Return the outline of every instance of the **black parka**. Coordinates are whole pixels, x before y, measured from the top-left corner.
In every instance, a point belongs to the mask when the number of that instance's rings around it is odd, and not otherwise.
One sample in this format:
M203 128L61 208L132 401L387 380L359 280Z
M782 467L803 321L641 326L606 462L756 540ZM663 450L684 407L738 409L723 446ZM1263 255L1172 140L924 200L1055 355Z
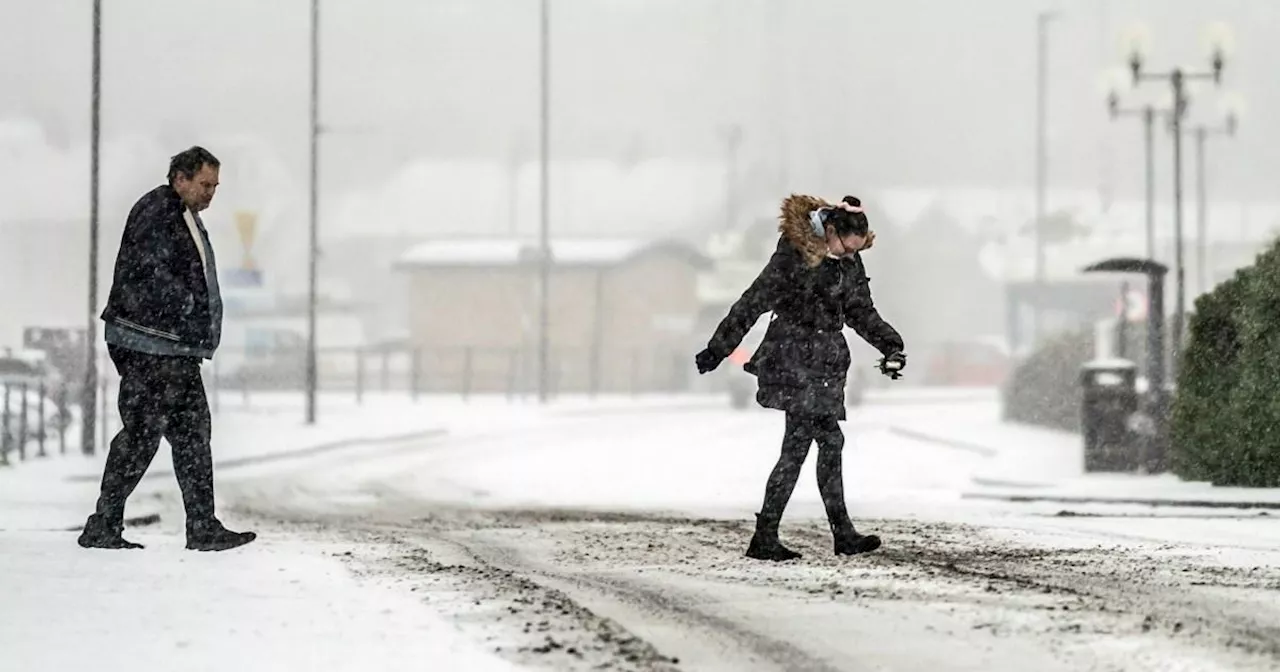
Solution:
M842 330L847 326L884 355L903 351L903 338L876 311L860 253L837 259L822 254L826 242L814 233L808 221L808 212L824 203L811 197L793 196L784 201L778 246L764 269L731 308L708 342L708 349L719 361L730 354L763 313L773 311L766 335L744 369L758 377L757 401L764 407L800 414L845 418L844 390L852 358Z

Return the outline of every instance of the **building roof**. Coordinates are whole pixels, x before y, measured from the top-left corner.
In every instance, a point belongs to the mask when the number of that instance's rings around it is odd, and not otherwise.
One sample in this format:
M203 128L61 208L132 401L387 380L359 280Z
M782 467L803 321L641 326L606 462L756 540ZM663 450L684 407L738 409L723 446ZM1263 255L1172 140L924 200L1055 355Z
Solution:
M397 260L396 267L402 269L432 267L482 266L508 266L538 259L539 242L511 239L487 239L457 239L426 242L413 247ZM676 252L687 257L700 266L708 263L705 257L691 245L673 240L613 239L607 238L583 239L560 239L549 241L552 259L559 265L590 266L609 266L621 264L643 254L663 250Z

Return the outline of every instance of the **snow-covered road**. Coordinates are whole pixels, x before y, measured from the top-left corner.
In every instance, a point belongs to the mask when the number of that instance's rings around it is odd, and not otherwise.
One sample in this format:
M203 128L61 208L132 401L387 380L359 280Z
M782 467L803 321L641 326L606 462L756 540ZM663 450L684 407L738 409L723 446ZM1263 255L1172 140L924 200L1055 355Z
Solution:
M517 664L546 669L695 670L1271 670L1280 666L1280 526L1271 515L1229 510L1209 512L1109 506L1013 505L962 499L961 495L992 456L909 437L907 430L969 423L992 414L990 403L935 403L870 406L849 418L845 470L851 511L861 527L882 535L886 547L875 555L833 559L810 460L782 528L784 539L806 554L800 562L766 566L740 557L781 432L781 416L765 412L735 412L702 406L657 407L473 421L442 437L317 456L302 463L270 463L233 469L220 476L220 494L229 510L258 517L270 532L349 545L353 571L424 598L431 607L458 620L469 637Z

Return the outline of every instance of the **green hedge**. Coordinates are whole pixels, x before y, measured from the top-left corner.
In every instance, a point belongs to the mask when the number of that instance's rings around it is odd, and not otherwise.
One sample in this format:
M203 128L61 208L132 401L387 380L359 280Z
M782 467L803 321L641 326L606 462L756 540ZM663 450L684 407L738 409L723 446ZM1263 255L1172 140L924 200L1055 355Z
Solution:
M1280 246L1275 246L1257 258L1256 263L1197 300L1189 325L1189 333L1180 362L1177 391L1172 408L1172 469L1183 479L1209 481L1219 486L1280 487L1280 374Z

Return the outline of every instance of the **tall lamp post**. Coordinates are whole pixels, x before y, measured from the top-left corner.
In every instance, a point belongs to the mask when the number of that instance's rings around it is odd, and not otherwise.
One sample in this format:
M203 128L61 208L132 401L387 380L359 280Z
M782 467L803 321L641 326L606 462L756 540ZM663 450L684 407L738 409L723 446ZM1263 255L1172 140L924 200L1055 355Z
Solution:
M1125 107L1121 105L1118 92L1113 89L1109 92L1107 102L1110 116L1113 120L1121 117L1134 116L1140 117L1143 122L1144 153L1145 161L1144 173L1145 187L1145 242L1146 258L1154 261L1156 256L1155 233L1155 172L1154 149L1154 127L1157 118L1168 118L1171 112L1167 109L1162 109L1150 103L1134 107Z
M92 12L91 120L90 161L90 222L88 292L88 312L84 344L86 361L84 387L81 393L81 448L84 455L93 455L95 451L98 373L97 368L97 328L98 294L100 133L102 0L94 0Z
M1206 140L1211 137L1233 137L1238 127L1238 112L1232 108L1226 112L1224 121L1218 125L1198 124L1188 129L1188 133L1195 139L1196 164L1197 214L1197 248L1196 252L1197 272L1197 294L1207 291L1210 287L1207 271L1207 198L1205 152Z
M1169 111L1150 103L1135 107L1123 107L1120 103L1119 95L1113 87L1109 92L1107 102L1110 115L1113 120L1123 116L1138 116L1143 120L1145 165L1144 169L1145 193L1145 260L1156 263L1155 226L1155 173L1154 150L1154 130L1155 122L1158 117L1168 117ZM1149 339L1147 345L1148 349L1155 347L1163 348L1163 341ZM1147 352L1148 361L1158 361L1163 368L1163 357L1153 357L1153 352ZM1149 372L1149 377L1153 380L1157 379L1154 372ZM1122 316L1121 320L1128 319Z
M538 343L538 402L545 404L549 399L550 356L549 335L549 304L551 253L549 238L549 152L550 130L550 13L549 0L541 0L540 5L540 206L539 222Z
M1034 268L1035 300L1033 314L1033 340L1042 338L1042 313L1040 302L1043 296L1045 280L1045 243L1044 228L1046 215L1048 155L1047 141L1048 43L1048 26L1059 15L1052 11L1044 11L1037 14L1037 65L1036 88L1036 148L1035 171L1035 211L1034 242L1035 252Z
M316 422L316 402L318 382L316 318L317 308L318 215L318 140L320 131L319 122L319 25L320 17L319 0L311 0L310 71L309 194L309 215L307 346L305 361L306 402L305 416L306 424L311 425Z
M1178 67L1166 72L1150 72L1145 69L1145 42L1140 40L1146 34L1137 32L1131 35L1128 63L1134 87L1145 81L1167 81L1172 88L1173 100L1169 123L1173 134L1174 156L1175 281L1176 287L1175 313L1173 317L1171 379L1177 380L1177 365L1182 349L1186 304L1183 220L1183 186L1182 155L1183 121L1189 101L1186 83L1196 80L1210 80L1215 84L1220 84L1225 63L1227 38L1225 27L1219 25L1210 42L1210 71L1191 71Z

